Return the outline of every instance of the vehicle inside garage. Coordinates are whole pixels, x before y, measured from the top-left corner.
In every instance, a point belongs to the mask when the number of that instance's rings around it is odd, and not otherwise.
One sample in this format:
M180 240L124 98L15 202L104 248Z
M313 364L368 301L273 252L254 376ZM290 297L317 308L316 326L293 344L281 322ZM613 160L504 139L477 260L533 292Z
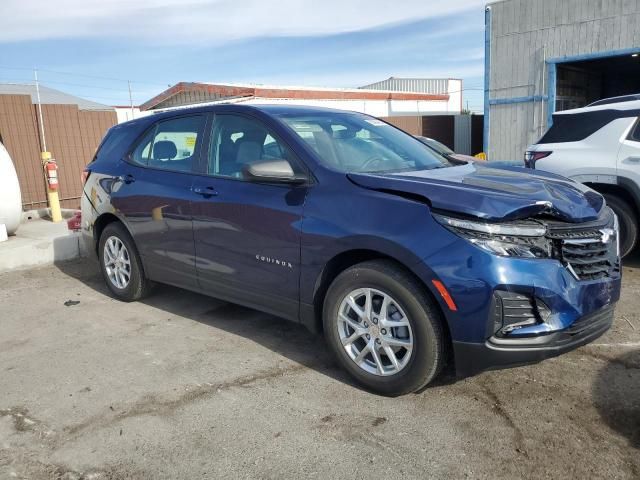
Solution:
M640 54L634 53L625 55L562 63L557 64L556 97L556 111L583 107L600 99L640 93Z

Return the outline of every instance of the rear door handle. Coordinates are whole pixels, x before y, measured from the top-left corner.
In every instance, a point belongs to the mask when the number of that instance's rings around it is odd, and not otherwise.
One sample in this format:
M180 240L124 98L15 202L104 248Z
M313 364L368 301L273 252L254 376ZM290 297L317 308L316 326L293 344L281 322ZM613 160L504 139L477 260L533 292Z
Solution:
M192 191L197 194L207 198L218 195L218 192L211 186L208 186L204 187L193 187Z
M627 157L624 161L624 162L638 164L636 163L640 163L640 157L636 156L630 156L632 157Z

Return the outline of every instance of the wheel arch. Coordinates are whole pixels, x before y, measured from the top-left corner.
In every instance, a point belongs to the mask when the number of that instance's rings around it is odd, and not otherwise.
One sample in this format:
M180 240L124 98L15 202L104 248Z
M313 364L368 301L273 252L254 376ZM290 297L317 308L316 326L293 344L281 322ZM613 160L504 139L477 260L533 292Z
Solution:
M105 228L110 224L116 222L121 224L133 238L131 232L126 223L121 220L118 216L110 212L106 212L98 216L95 221L93 225L93 240L95 253L98 254L99 243L101 235Z
M596 181L588 181L582 182L587 186L600 193L616 195L628 202L631 207L633 207L636 212L640 212L640 188L631 180L625 177L616 177L617 183L604 183Z
M427 284L416 272L400 260L380 251L368 249L351 249L337 254L329 260L316 280L313 298L313 320L303 322L313 331L320 333L323 329L322 310L325 298L329 287L338 275L347 269L355 265L372 260L388 260L407 273L420 285L438 309L442 320L442 327L446 338L447 361L453 359L449 356L452 351L452 339L447 318L432 286Z

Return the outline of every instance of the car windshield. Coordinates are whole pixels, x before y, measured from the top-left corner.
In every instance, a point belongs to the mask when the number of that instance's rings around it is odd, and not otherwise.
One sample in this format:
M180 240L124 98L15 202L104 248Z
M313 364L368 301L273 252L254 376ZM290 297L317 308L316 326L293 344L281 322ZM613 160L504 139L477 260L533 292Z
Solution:
M432 150L415 138L380 120L362 114L343 112L314 112L312 113L284 113L276 115L283 121L316 152L323 163L329 167L347 173L363 172L372 173L386 173L434 169L452 166L447 159Z

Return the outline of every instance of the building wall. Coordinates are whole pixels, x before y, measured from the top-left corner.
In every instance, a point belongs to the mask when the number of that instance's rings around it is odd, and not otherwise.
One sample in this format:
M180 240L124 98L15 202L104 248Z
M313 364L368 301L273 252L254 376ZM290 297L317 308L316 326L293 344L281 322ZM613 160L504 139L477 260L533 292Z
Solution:
M385 80L368 85L360 88L370 90L378 90L402 92L415 92L431 94L448 94L449 98L447 105L443 111L455 113L460 113L462 109L463 83L461 79L434 79L390 78ZM398 113L402 110L398 110Z
M77 208L82 190L81 173L84 167L92 158L96 149L107 130L116 123L115 111L96 111L80 110L74 105L42 105L47 147L58 164L58 172L60 185L59 194L63 208ZM0 135L4 144L12 158L18 174L22 195L23 209L46 208L46 194L40 157L41 148L39 128L37 120L37 106L32 104L30 95L0 95Z
M627 49L640 48L640 0L505 0L489 5L490 24L487 31L490 42L488 61L488 90L485 94L485 121L489 126L485 139L488 144L488 155L490 160L504 160L521 159L528 145L537 141L547 128L549 111L547 96L551 72L555 70L555 62L564 57L611 52L621 52Z
M147 116L154 113L150 111L141 111L139 107L134 107L133 109L130 107L113 107L116 113L117 119L118 124L128 121Z
M342 100L291 99L289 98L284 99L262 98L257 97L241 102L244 104L285 104L332 108L344 110L354 111L380 117L407 115L436 114L443 114L448 113L455 114L460 113L459 104L456 110L450 110L449 103L447 100Z

